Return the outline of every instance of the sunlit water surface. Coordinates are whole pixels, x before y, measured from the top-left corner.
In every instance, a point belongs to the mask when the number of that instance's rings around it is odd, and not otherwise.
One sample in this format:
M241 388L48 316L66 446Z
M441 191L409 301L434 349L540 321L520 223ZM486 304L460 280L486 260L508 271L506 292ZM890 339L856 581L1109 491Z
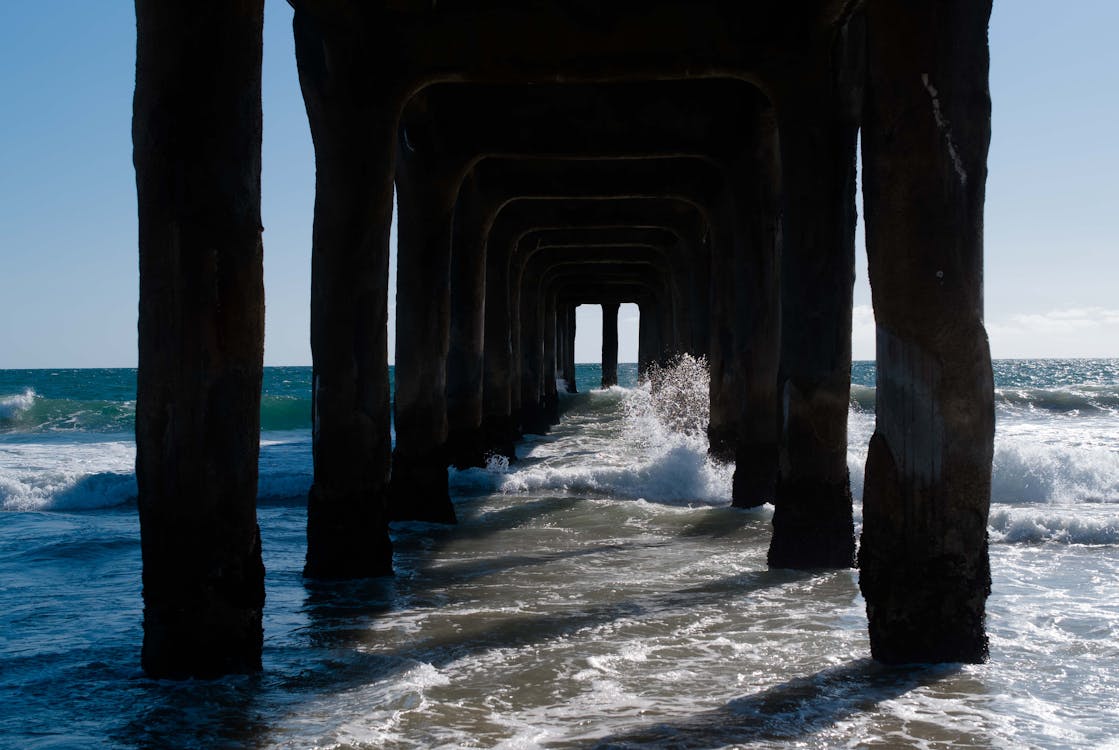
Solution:
M138 527L134 505L66 508L67 500L0 514L0 746L28 748L95 747L839 747L1119 747L1119 505L1110 462L1119 461L1116 414L1010 413L1001 405L991 557L995 587L987 609L992 661L984 665L888 669L871 663L856 571L804 573L766 569L771 510L737 511L727 507L731 470L707 461L703 437L667 430L647 388L586 392L563 399L564 421L549 435L525 443L519 463L451 473L460 524L454 528L414 524L395 526L395 579L319 586L302 580L306 514L301 498L266 497L258 509L268 576L263 674L208 682L160 682L143 677L138 663L141 626ZM266 436L261 464L279 487L307 480L307 435L279 432ZM854 400L850 462L856 484L874 416ZM29 462L44 448L30 438L10 438L0 448ZM73 461L87 454L77 440ZM113 474L93 465L90 476Z

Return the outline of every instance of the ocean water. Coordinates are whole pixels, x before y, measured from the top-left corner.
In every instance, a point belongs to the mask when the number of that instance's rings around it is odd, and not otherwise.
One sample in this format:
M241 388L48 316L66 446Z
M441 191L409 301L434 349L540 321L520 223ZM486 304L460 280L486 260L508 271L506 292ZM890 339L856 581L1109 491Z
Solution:
M130 370L0 370L0 747L26 748L795 747L1119 748L1119 360L996 362L997 427L991 533L993 592L987 608L992 657L988 664L885 668L870 661L856 570L810 574L765 568L771 508L739 511L728 508L731 468L707 460L700 407L673 408L705 388L694 371L667 376L665 388L635 387L633 366L621 370L624 387L597 391L598 366L578 366L580 394L562 398L563 421L550 434L525 441L516 464L451 473L459 526L394 525L396 578L330 585L303 582L305 493L310 483L309 368L269 368L265 374L259 513L266 569L264 672L212 681L156 682L141 673L140 553L131 437L135 376ZM855 363L848 458L857 497L873 419L873 363Z

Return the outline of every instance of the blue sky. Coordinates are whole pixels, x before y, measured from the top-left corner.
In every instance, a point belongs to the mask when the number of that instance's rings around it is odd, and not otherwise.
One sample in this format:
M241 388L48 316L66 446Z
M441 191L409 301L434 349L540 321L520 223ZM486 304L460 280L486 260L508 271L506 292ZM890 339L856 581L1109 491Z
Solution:
M134 366L137 286L136 205L130 134L135 35L132 2L86 0L40 0L0 3L0 101L3 105L0 180L0 368ZM1058 9L1036 0L996 0L991 29L994 118L986 217L986 316L994 357L1119 356L1119 145L1114 138L1119 121L1119 49L1113 34L1119 26L1119 4L1108 0L1077 0ZM266 364L309 364L309 278L314 166L310 139L296 75L288 5L280 0L267 0L264 75L263 211L267 305ZM854 332L855 358L873 358L873 328L865 258L860 246ZM598 360L598 311L581 309L577 356L580 361ZM620 315L621 360L636 359L636 311L629 308Z

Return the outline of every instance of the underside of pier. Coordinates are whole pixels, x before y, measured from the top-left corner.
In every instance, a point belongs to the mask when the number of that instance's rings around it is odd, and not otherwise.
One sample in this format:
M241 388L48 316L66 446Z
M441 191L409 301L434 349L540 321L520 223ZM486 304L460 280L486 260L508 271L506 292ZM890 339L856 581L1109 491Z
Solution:
M708 358L711 373L709 441L713 457L736 462L732 502L736 507L774 506L770 567L830 570L858 565L874 658L884 662L981 661L986 657L987 527L994 426L992 375L982 308L982 227L990 121L987 30L991 0L822 0L727 3L720 0L484 0L292 0L298 66L317 164L311 270L314 481L308 499L306 577L343 580L392 574L391 520L455 523L447 468L482 465L493 454L511 457L523 434L545 432L558 420L557 376L574 390L575 306L603 306L602 386L617 384L618 304L641 307L640 370L684 353ZM144 670L156 677L209 677L260 669L264 572L255 511L264 328L263 252L260 217L262 0L199 4L176 0L137 0L137 70L133 131L140 223L139 382L136 435L144 585ZM860 142L866 246L877 332L877 419L865 471L861 538L856 546L847 455L858 156ZM393 197L398 225L395 389L390 400L386 325Z

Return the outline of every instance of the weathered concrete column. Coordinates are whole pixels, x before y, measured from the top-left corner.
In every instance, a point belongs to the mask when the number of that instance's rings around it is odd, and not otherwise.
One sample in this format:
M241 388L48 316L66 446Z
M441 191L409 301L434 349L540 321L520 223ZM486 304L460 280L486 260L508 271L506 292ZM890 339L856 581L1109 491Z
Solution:
M565 328L566 339L565 344L565 356L563 362L563 377L566 383L566 389L568 393L577 393L576 375L575 346L577 322L577 304L568 304L565 308L566 323Z
M450 277L453 216L461 179L457 165L433 163L431 155L424 153L423 123L404 123L400 131L397 176L398 232L395 387L394 409L396 442L393 452L390 503L391 518L455 524L456 519L448 488L446 443L448 435L446 395L446 366L450 332Z
M656 306L651 299L644 299L638 302L639 312L638 358L638 381L646 379L648 368L657 361L657 353L660 347L660 334Z
M784 212L781 282L782 286L782 340L779 394L783 414L778 481L769 564L774 567L795 568L852 567L855 550L847 456L847 426L850 387L852 302L854 270L856 134L859 81L851 79L861 67L861 24L853 22L849 31L858 37L845 44L846 32L839 41L836 68L807 72L799 88L781 101L781 153L783 170Z
M555 327L556 345L556 379L563 378L564 368L564 364L566 360L566 354L567 336L566 332L567 324L567 307L566 303L562 303L557 300Z
M543 404L546 417L550 426L558 423L558 394L556 380L558 357L557 358L558 343L557 328L558 318L555 298L553 294L541 294L541 301L543 308L544 337L543 341L542 394Z
M734 353L735 323L734 261L737 252L735 235L727 217L733 216L734 207L728 190L722 198L717 224L711 227L709 359L710 385L708 437L710 454L718 460L728 461L734 458L737 444L740 412L740 393Z
M711 267L710 234L693 244L689 255L690 261L688 265L689 283L689 292L691 296L690 315L691 337L691 352L696 356L709 357L711 333Z
M601 384L604 389L618 385L618 320L619 302L605 302L601 304L602 312L602 354L601 367L602 377Z
M451 311L446 390L448 429L447 451L449 461L460 468L485 465L485 442L482 430L484 350L484 326L486 290L486 247L484 233L487 229L474 172L471 171L461 187L454 215L451 268Z
M526 433L543 434L547 432L550 422L544 406L543 382L544 378L544 345L545 331L544 310L537 293L540 285L538 272L524 270L521 263L521 272L513 274L521 278L515 284L520 303L519 327L520 333L520 427Z
M311 323L314 482L308 498L308 547L305 575L322 578L355 578L391 574L392 549L387 530L386 505L390 452L390 416L387 356L387 297L389 242L392 209L397 109L394 96L387 92L375 93L353 68L328 65L328 59L361 56L361 45L344 24L322 27L319 20L297 6L294 27L299 74L316 152L316 191L312 254Z
M735 290L735 311L734 366L740 388L739 426L735 451L735 469L732 491L732 505L736 507L756 507L774 500L778 466L779 420L777 386L781 347L780 242L780 160L777 127L772 108L765 108L759 115L749 152L736 172L740 207L735 213L737 230L744 237L733 263Z
M133 134L138 203L140 272L139 359L136 424L138 500L143 564L144 632L141 665L149 676L159 678L209 678L261 668L264 574L255 510L264 328L264 301L260 212L262 1L206 5L140 0L136 2L138 39Z
M876 426L866 463L860 585L866 599L872 654L883 662L978 662L986 659L985 602L990 590L987 532L994 433L993 378L983 318L982 272L983 212L991 114L987 33L991 0L961 0L912 4L873 0L867 4L868 80L863 138L864 190L870 275L877 328L877 381Z
M512 312L509 283L509 251L496 251L512 242L509 234L495 227L493 237L486 231L486 277L483 397L483 445L486 452L499 454L511 459L515 458L514 442L518 432L519 417L514 417L512 401L514 387L520 387L514 378ZM491 244L496 250L490 252Z

